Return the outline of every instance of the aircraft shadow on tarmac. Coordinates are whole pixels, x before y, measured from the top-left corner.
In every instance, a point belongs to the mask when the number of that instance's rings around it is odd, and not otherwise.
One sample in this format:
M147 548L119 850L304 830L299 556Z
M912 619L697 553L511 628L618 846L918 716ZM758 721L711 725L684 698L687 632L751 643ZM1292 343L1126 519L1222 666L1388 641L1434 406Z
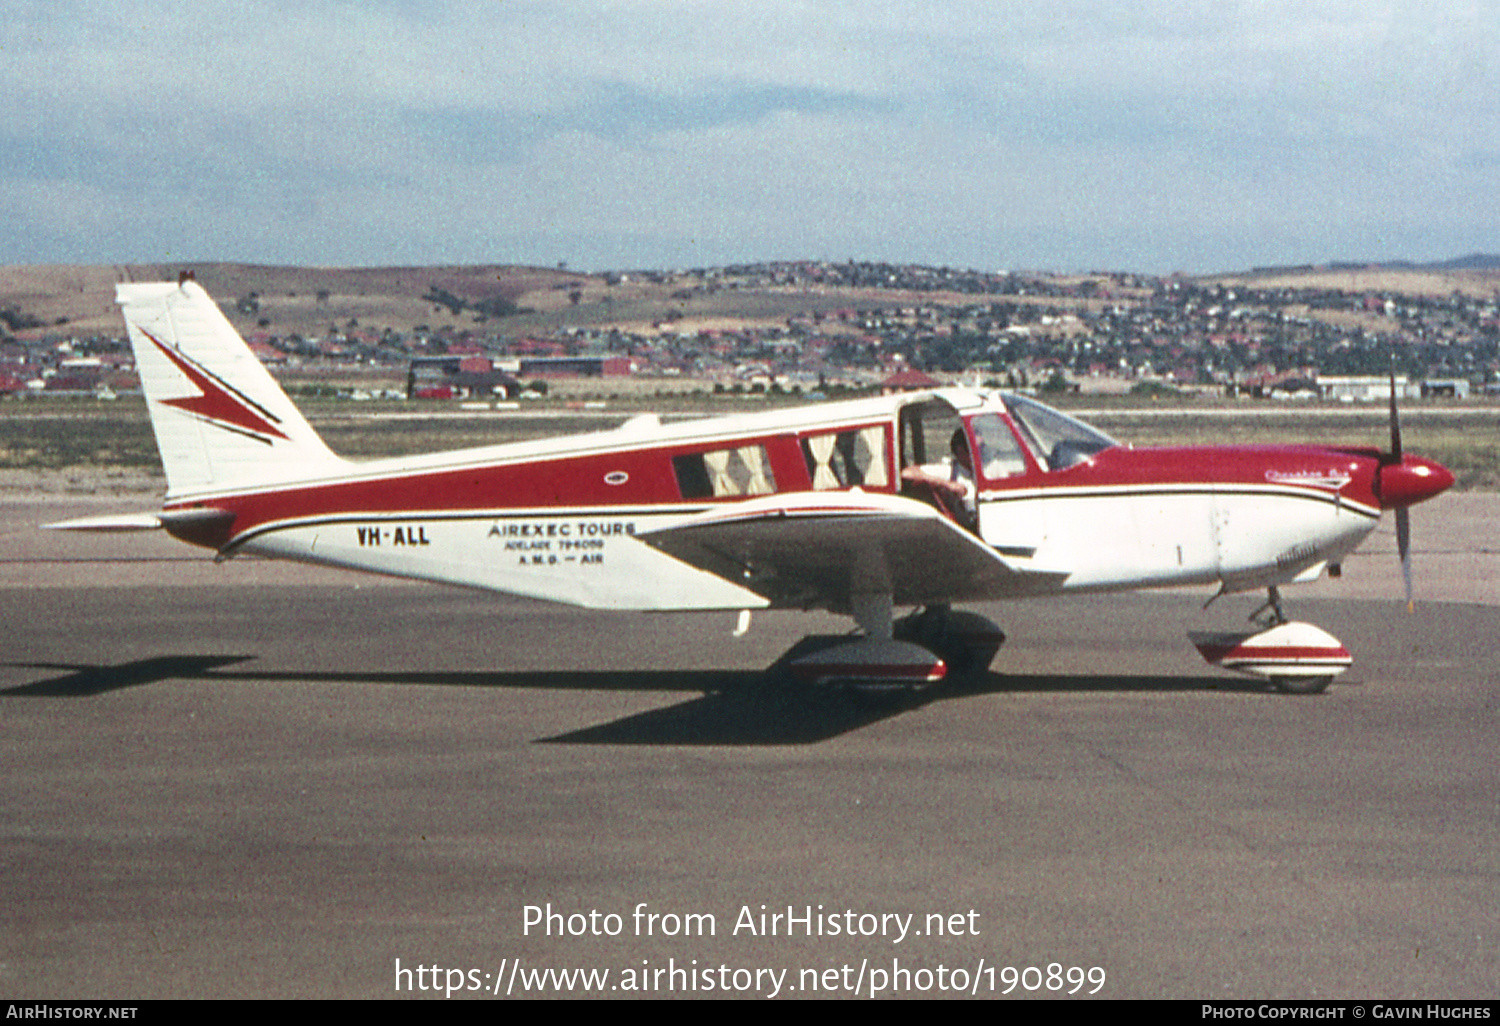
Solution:
M1261 682L1206 676L970 675L919 690L899 689L886 691L806 685L770 670L612 671L574 670L499 672L321 672L225 670L255 657L242 655L169 655L115 665L7 664L20 667L66 671L63 675L2 690L0 696L83 698L169 680L204 682L290 682L519 689L663 692L697 692L697 696L676 704L629 715L614 721L536 740L541 744L782 745L816 743L937 702L1008 693L1257 692L1268 690Z
M42 663L10 663L12 667L69 671L61 676L0 690L0 696L63 697L90 697L131 687L157 683L171 679L203 679L216 668L250 660L253 656L216 656L175 655L158 657L115 665L89 665Z

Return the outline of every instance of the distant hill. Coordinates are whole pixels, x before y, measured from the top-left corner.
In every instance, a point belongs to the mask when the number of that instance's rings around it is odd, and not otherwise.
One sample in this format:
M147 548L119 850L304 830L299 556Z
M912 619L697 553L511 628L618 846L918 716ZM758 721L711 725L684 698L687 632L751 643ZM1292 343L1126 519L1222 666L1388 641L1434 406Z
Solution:
M226 263L110 266L0 266L0 329L29 337L51 334L119 336L122 326L113 295L116 282L175 280L180 270L190 270L244 335L311 336L351 332L378 336L386 332L473 331L517 336L580 329L618 329L629 332L732 330L753 326L784 326L789 318L824 315L847 309L972 302L972 294L941 287L950 277L912 264L898 282L829 285L797 278L788 268L816 265L765 264L685 271L636 271L589 274L557 269L499 265L380 268L305 268ZM1022 302L1038 302L1042 293L1035 291Z
M471 326L492 317L568 307L571 294L604 293L603 279L567 271L511 266L372 268L300 268L227 263L201 263L184 265L0 266L0 310L14 311L26 324L62 328L75 333L120 333L121 324L113 293L116 282L175 280L180 270L190 270L243 332L321 333L331 326L407 331L421 324Z
M1500 270L1500 255L1476 253L1443 261L1423 263L1403 260L1375 262L1371 261L1334 261L1321 265L1279 265L1255 267L1251 274L1271 274L1314 273L1329 271L1341 272L1390 270L1395 271L1491 271Z
M636 271L604 274L508 265L360 268L286 267L231 263L202 263L189 265L0 266L0 332L36 337L49 333L118 336L122 327L113 293L117 281L174 280L181 269L191 270L244 334L319 336L356 330L368 334L438 330L547 334L571 328L619 328L626 331L735 330L743 326L785 324L790 317L820 316L842 310L914 305L960 305L974 301L974 295L943 289L950 271L910 266L894 286L881 282L830 284L787 276L788 264L677 272ZM1349 264L1272 268L1198 279L1260 287L1424 295L1464 294L1492 297L1500 286L1500 256L1476 254L1435 264ZM1128 274L1131 284L1105 283L1118 299L1128 293L1150 294L1152 278ZM1047 303L1045 288L1009 300ZM1040 283L1067 284L1067 278L1041 274L1027 276Z
M540 335L569 328L608 328L649 331L660 325L727 329L748 324L784 324L789 317L850 307L911 303L915 294L894 289L789 289L770 284L710 285L700 273L636 271L595 275L558 269L498 265L383 268L304 268L225 263L185 265L0 266L0 330L118 336L123 328L113 294L116 282L175 280L180 270L190 270L243 334L319 336L332 331L405 332L446 329ZM921 293L926 302L936 294Z
M1406 261L1390 261L1377 263L1344 261L1331 263L1326 267L1330 270L1366 270L1370 269L1408 271L1487 271L1500 270L1500 255L1484 254L1476 253L1444 261L1421 263Z
M1476 270L1487 271L1500 270L1500 255L1490 254L1472 254L1442 262L1420 265L1427 269L1438 270Z
M1257 267L1248 272L1208 276L1202 280L1241 284L1258 288L1284 288L1406 295L1440 296L1458 292L1473 296L1492 297L1500 287L1500 255L1473 254L1445 261L1426 263L1403 261L1370 262L1342 261L1313 265Z

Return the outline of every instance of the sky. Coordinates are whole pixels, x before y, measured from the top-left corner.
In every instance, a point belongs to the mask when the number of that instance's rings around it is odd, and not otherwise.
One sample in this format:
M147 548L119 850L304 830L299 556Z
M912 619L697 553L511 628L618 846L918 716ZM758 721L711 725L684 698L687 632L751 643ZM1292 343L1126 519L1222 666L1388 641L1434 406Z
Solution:
M7 0L0 17L0 264L232 261L327 266L505 263L601 270L693 268L765 260L873 260L992 270L1211 272L1345 260L1439 260L1476 252L1500 253L1500 0L1101 0L890 2L863 0L565 0L155 3Z

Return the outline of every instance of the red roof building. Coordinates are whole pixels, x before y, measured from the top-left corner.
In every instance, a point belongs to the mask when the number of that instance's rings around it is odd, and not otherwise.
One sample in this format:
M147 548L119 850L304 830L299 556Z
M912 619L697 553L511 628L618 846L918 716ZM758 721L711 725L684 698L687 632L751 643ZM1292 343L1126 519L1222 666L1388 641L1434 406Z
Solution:
M914 369L908 369L892 375L882 383L882 389L888 392L905 391L917 391L937 388L943 386L941 382L925 373Z

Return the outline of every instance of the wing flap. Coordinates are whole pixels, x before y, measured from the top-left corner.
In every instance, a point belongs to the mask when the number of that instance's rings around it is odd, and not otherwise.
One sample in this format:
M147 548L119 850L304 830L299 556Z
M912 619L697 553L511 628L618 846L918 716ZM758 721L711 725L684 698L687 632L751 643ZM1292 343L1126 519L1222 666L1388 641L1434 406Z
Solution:
M849 610L852 593L890 592L896 605L921 605L1002 597L1029 591L1029 575L1015 569L999 554L925 504L897 496L855 491L777 495L714 508L675 524L639 535L640 539L690 565L715 574L765 597L774 606Z

